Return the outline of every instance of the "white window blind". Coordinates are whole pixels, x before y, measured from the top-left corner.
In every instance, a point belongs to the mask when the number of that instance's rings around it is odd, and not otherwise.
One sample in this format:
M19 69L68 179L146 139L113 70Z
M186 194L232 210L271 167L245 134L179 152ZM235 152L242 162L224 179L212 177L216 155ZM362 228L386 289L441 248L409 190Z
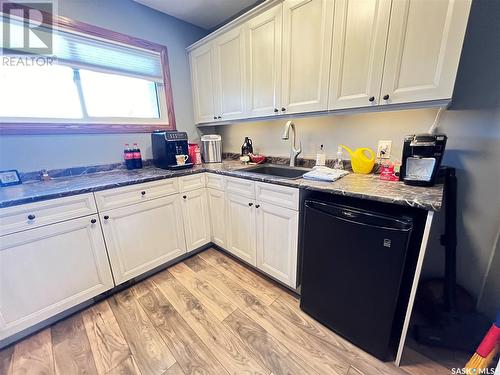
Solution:
M162 61L159 53L117 43L102 40L88 36L84 36L63 30L51 30L42 27L37 30L38 34L53 32L53 54L57 59L57 64L97 71L131 76L156 82L163 82ZM22 23L12 18L2 17L2 31L4 23L9 23L11 38L20 38L24 35ZM16 49L10 49L9 53L16 54Z

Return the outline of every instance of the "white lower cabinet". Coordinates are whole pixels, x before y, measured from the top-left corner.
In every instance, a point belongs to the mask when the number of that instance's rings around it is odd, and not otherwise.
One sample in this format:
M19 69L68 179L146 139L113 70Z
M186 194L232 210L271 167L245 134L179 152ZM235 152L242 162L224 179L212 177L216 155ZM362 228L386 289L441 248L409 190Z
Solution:
M292 288L296 288L298 221L298 189L264 183L241 180L252 185L246 189L247 195L226 191L226 230L227 244L224 248L229 252Z
M226 226L225 193L224 191L208 188L207 193L209 206L211 229L211 238L212 242L221 247L226 247Z
M257 202L256 208L257 262L256 264L258 268L280 281L294 288L296 287L297 253L298 221L298 211L280 207L275 205Z
M175 195L159 198L146 202L119 208L101 213L102 226L115 281L117 285L137 276L185 253L186 249L182 216L181 199L179 195Z
M0 340L19 332L98 295L114 286L99 222L97 215L92 215L0 237Z
M184 224L185 236L186 240L187 250L191 251L204 245L209 243L211 240L210 219L206 188L203 188L183 193L181 193L182 199L182 217Z
M232 193L227 193L226 203L227 221L227 240L228 244L226 250L252 265L256 266L255 229L255 218L256 212L254 200L243 196Z
M90 208L67 212L68 205L56 210L54 202L1 210L0 217L4 218L1 224L5 234L0 237L0 341L88 300L114 287L196 249L212 242L292 288L296 288L298 218L298 189L229 177L208 178L210 188L205 188L205 175L185 177L179 184L181 193L177 193L177 181L170 182L175 189L168 188L168 184L140 185L130 188L98 193L98 202L99 214L90 195L84 197ZM37 212L36 218L48 218L59 219L65 214L68 220L60 222L50 221L42 226L23 230L20 224L26 212ZM134 192L142 196L136 204L127 199L124 206L116 207L115 202L123 196L136 198ZM19 223L16 233L6 231L10 222ZM79 205L82 197L72 199ZM148 192L157 194L152 198L148 196ZM109 206L113 209L101 209ZM71 215L88 215L76 217Z

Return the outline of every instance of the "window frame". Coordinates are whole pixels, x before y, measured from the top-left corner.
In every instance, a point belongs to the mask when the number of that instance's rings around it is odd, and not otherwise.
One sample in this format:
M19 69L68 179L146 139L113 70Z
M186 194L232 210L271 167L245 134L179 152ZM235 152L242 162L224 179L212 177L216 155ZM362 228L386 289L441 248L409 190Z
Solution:
M66 17L45 14L46 19L50 20L55 30L59 29L93 38L159 53L162 66L163 84L157 85L157 92L160 115L160 119L108 118L95 118L96 122L88 122L88 119L57 119L21 118L12 119L0 118L0 134L6 135L35 134L98 134L121 133L149 133L155 130L176 130L176 125L167 47L156 43L71 19ZM161 117L162 113L167 115L168 121L167 125Z

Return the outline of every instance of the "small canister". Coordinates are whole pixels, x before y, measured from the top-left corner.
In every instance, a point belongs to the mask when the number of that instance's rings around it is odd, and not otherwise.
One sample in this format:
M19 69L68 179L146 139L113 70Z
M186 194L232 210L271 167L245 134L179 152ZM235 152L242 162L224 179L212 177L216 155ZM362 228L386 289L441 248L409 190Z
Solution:
M222 143L220 135L203 135L201 138L202 147L202 151L203 161L206 163L220 163L222 160Z

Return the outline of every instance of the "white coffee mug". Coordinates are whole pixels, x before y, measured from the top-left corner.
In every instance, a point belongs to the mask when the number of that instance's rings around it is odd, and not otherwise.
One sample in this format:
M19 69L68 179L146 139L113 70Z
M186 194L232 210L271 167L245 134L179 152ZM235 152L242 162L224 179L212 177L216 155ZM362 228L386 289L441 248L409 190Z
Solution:
M177 165L185 165L186 162L189 157L188 155L176 155L176 161Z

